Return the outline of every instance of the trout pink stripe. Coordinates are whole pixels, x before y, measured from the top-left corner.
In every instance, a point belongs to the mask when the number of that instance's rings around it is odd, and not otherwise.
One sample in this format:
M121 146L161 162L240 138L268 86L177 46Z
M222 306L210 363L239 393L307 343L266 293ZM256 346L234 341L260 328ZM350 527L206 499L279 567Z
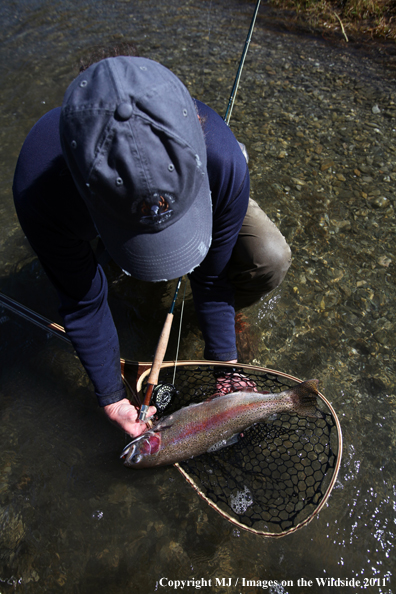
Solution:
M176 443L188 438L192 435L194 435L199 431L207 431L218 427L226 425L227 421L232 421L236 418L247 414L252 409L257 416L257 407L258 399L247 403L242 403L229 409L222 410L215 414L204 419L196 420L185 425L183 432L181 429L179 436L173 441ZM280 399L266 399L263 405L267 405L269 400L274 404L275 404L281 401Z

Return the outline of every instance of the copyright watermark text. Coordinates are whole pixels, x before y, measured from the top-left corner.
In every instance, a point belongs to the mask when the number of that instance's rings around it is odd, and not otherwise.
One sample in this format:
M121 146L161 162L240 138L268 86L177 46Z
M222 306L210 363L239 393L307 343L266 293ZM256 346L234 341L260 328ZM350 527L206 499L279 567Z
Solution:
M246 587L253 587L265 590L273 588L291 588L296 587L317 588L323 587L346 588L355 588L363 589L377 587L384 587L389 583L388 579L384 577L368 578L320 578L310 579L302 578L291 580L268 580L240 578L216 578L204 579L206 578L179 580L163 577L156 583L156 590L166 587L175 590L211 588L221 587L224 588L242 589Z

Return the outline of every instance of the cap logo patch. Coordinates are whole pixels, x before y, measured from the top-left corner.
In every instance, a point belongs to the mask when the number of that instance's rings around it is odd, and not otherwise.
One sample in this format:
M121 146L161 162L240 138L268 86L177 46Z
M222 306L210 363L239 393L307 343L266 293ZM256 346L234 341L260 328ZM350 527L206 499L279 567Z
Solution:
M140 205L140 223L149 226L156 226L161 225L170 219L173 215L173 211L170 206L174 201L174 199L169 193L161 192L155 192L150 199L143 200Z

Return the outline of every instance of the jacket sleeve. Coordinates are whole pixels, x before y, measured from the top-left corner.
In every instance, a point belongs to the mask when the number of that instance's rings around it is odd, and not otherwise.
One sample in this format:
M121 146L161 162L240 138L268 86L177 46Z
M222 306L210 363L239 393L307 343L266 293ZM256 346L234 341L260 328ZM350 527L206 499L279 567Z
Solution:
M198 110L203 122L208 158L208 172L212 197L213 217L212 243L206 258L190 275L194 301L201 329L205 342L205 358L215 360L231 360L237 358L235 329L234 291L227 274L230 260L247 209L249 198L249 175L246 160L234 135L219 115L203 104L197 101Z
M95 237L96 232L86 207L79 195L64 163L58 133L59 110L53 110L38 122L27 137L18 160L14 178L13 190L16 209L23 231L58 293L61 302L60 311L66 330L81 361L94 385L99 404L103 406L126 397L121 375L119 344L116 330L107 301L107 282L102 268L98 265L89 241Z

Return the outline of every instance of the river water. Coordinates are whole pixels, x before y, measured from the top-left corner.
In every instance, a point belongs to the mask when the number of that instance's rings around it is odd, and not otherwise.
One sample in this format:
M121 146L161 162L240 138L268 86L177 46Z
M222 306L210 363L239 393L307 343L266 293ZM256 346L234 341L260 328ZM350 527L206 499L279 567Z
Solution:
M262 8L258 19L230 126L249 151L252 195L284 233L293 251L293 264L280 290L247 311L239 338L240 360L280 370L303 379L318 377L321 390L337 411L343 429L344 455L339 478L326 507L307 527L276 541L239 530L206 505L174 467L138 472L125 469L118 459L126 438L101 415L85 373L70 347L4 309L0 308L1 357L0 592L133 593L176 592L174 580L191 580L183 591L248 594L266 589L272 593L396 592L395 578L396 484L395 461L396 376L394 364L396 304L395 284L396 72L385 61L348 45L273 28ZM61 103L64 90L77 73L78 61L96 46L135 42L140 54L162 62L181 78L193 95L224 114L254 7L254 2L192 0L119 0L115 3L98 0L15 0L1 3L0 91L0 290L42 314L59 322L56 295L20 230L12 204L11 186L16 159L26 134L41 115ZM110 301L119 330L122 356L134 360L150 360L175 288L171 285L152 286L127 279L109 263ZM180 358L201 358L203 345L187 292ZM176 338L172 336L168 357L173 358Z

